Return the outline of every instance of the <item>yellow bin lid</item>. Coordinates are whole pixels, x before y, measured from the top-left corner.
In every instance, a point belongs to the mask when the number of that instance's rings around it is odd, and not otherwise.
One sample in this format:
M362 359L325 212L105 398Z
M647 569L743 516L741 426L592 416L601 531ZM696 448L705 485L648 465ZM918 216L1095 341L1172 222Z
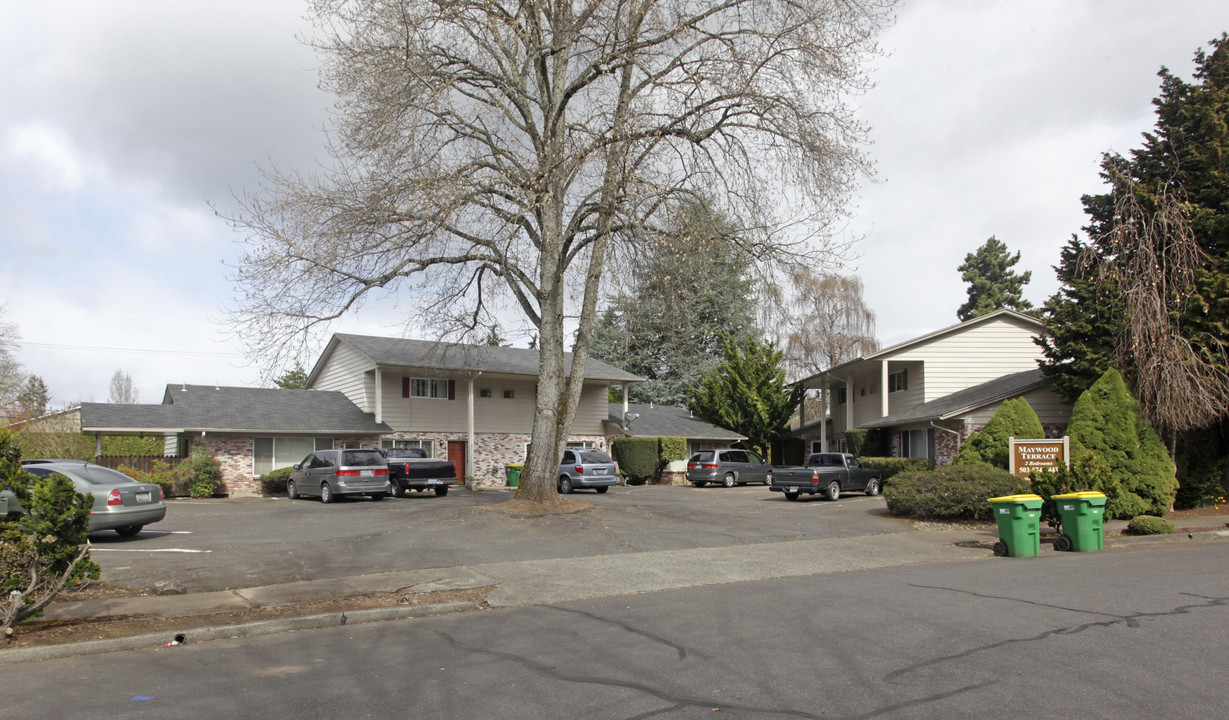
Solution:
M990 502L1015 502L1038 501L1044 500L1041 496L1034 494L1019 494L1017 495L1006 496L987 499Z
M1083 491L1054 495L1051 498L1058 499L1098 498L1102 498L1106 497L1103 492L1093 491Z

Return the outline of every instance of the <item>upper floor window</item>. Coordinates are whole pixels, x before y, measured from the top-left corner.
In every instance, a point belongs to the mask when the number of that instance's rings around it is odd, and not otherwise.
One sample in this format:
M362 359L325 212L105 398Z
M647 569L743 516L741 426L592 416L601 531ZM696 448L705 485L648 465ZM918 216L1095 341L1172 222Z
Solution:
M404 377L402 381L402 397L411 398L453 399L453 380L425 378L414 378Z
M888 382L889 394L908 389L908 382L907 369L904 369L888 375Z
M836 403L840 405L846 404L847 400L847 387L842 387L835 390L836 397Z

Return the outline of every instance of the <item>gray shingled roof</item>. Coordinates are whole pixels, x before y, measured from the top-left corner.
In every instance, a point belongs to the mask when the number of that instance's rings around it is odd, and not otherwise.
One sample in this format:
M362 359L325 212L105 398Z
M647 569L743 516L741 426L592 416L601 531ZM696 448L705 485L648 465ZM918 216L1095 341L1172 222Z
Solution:
M81 403L82 431L174 432L187 431L328 434L378 434L392 431L387 425L375 422L372 414L365 413L340 392L173 384L167 386L162 405L134 405L99 403Z
M718 440L732 442L746 439L746 437L693 416L686 409L672 406L640 404L629 404L628 412L640 415L627 428L628 434L634 437L653 437L672 436L693 439ZM621 428L623 405L612 403L609 407L609 416L608 423Z
M339 333L334 335L334 340L346 344L364 355L376 364L504 374L537 376L539 372L539 350L529 349L455 344L430 341L355 335ZM642 381L643 378L591 358L586 362L586 379L624 382ZM570 369L572 353L565 353L565 366Z
M867 428L895 426L918 422L947 419L967 413L989 404L1018 396L1041 385L1042 381L1040 369L1034 369L1000 377L996 379L886 416L859 426Z

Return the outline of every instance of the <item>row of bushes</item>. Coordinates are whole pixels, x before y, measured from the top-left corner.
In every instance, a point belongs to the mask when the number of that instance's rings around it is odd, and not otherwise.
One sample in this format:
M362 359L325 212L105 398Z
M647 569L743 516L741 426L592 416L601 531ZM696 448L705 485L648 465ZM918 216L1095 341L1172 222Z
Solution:
M173 469L166 461L154 460L149 472L127 465L118 465L117 470L141 482L156 484L161 487L165 496L203 498L211 497L221 487L222 475L220 466L208 451L203 448L197 447L192 450L188 460Z

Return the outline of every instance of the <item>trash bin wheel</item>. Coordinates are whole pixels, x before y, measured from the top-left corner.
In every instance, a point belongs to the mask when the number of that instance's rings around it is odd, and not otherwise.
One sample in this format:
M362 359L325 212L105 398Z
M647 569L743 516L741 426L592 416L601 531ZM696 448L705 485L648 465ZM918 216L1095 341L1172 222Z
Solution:
M1073 544L1070 538L1064 535L1060 535L1055 539L1054 546L1055 550L1062 552L1071 551L1073 547Z
M1003 557L1008 555L1008 548L1005 542L1000 540L994 544L993 549L994 555L999 557Z

